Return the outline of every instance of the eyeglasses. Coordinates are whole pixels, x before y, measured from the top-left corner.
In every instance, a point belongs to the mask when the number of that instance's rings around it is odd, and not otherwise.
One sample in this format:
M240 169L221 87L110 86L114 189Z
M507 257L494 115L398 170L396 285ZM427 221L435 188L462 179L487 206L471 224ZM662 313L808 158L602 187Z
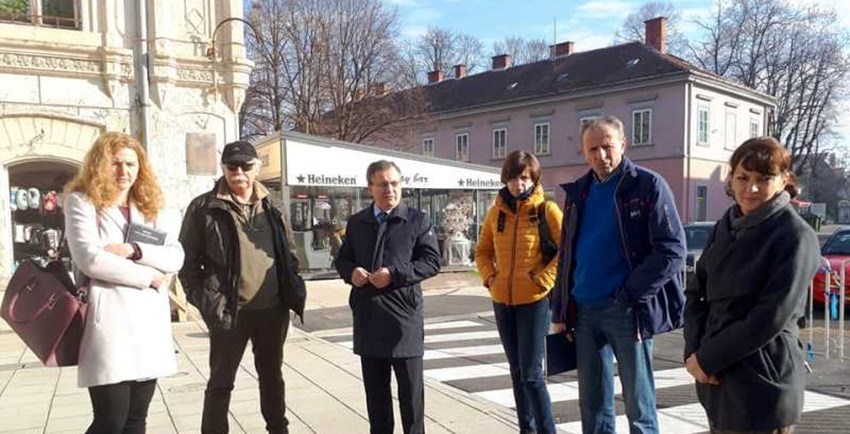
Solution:
M241 168L242 172L248 172L252 170L255 164L251 163L243 163L241 164L225 164L225 166L228 171L235 172L239 169Z

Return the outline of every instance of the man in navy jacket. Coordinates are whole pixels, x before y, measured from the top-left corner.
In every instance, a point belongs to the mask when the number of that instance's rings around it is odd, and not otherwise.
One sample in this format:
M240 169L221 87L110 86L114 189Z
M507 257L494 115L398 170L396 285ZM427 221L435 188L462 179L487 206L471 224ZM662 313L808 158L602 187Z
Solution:
M684 302L681 272L686 253L684 233L669 186L659 175L634 164L624 156L626 143L622 122L608 115L591 121L582 127L582 152L591 170L575 182L561 185L566 193L558 278L553 294L553 324L576 340L582 427L584 433L615 433L614 386L613 356L616 356L630 433L657 433L659 429L656 415L652 357L653 335L682 327Z
M368 187L373 197L373 204L350 217L347 226L345 240L334 263L341 277L352 286L349 301L353 316L353 351L360 356L371 434L392 434L394 426L390 382L391 371L395 371L403 430L404 434L424 434L424 383L423 378L424 324L422 296L420 282L439 273L441 258L436 237L427 215L402 203L401 172L393 162L382 160L370 164L367 170Z

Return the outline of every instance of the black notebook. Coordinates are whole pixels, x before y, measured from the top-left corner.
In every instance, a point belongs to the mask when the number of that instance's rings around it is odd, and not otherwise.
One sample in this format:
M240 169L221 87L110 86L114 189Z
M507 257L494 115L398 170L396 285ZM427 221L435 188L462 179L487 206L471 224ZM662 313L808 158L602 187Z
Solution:
M141 243L153 245L164 245L166 240L166 232L157 230L147 226L131 223L128 228L127 233L127 238L126 242L130 244L135 243Z
M563 333L546 335L546 375L550 376L573 370L577 367L575 342L567 340Z

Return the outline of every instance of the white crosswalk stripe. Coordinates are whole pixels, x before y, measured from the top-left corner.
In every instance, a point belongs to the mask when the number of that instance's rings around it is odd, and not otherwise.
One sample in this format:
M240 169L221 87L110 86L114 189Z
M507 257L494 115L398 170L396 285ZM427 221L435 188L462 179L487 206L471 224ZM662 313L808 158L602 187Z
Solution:
M709 425L704 411L700 403L672 407L658 410L658 420L661 432L667 434L691 434L704 432L709 430ZM805 391L803 413L849 405L850 401L814 392ZM570 433L581 433L581 421L576 421L557 425L557 429ZM629 432L628 420L624 414L616 418L616 432Z
M477 321L464 320L460 320L458 321L450 321L434 323L427 323L423 326L426 331L431 330L435 330L470 327L481 327L485 325ZM350 336L352 333L352 327L346 327L344 328L318 331L313 333L314 336L324 338L342 336Z
M424 377L443 382L465 379L471 379L495 376L504 375L509 375L509 368L508 363L498 363L496 364L475 365L455 368L428 369L424 371Z
M426 350L424 353L423 360L436 360L454 358L470 357L497 354L501 354L504 352L502 345L486 345L482 346L478 346L454 348L439 350Z
M497 330L487 331L467 332L432 335L426 335L424 338L424 344L428 344L444 342L470 340L497 338L499 336ZM353 348L353 341L345 341L338 344L348 348Z
M684 368L674 368L655 372L655 385L657 389L693 384L693 379ZM575 400L578 400L578 381L570 381L572 382L552 383L547 385L550 395L552 403ZM507 407L515 407L514 399L512 389L503 389L474 393L477 395ZM615 381L614 386L614 390L615 394L622 394L622 386L619 381Z
M424 377L463 389L479 397L508 408L515 408L513 391L509 386L509 366L505 359L502 345L493 343L493 339L499 337L494 324L482 321L461 320L425 324ZM708 424L704 410L696 400L696 395L693 389L693 379L683 367L671 368L671 363L667 362L665 367L654 372L655 386L659 403L667 401L665 405L678 404L659 409L657 413L660 432L667 434L694 434L708 431ZM559 433L581 433L581 421L567 419L577 414L579 390L577 381L565 381L557 382L551 380L546 383L556 413L560 407L562 423L557 425ZM813 392L805 391L804 413L846 406L850 412L850 400ZM350 328L327 331L322 337L342 338L351 336ZM629 432L626 415L618 415L616 419L616 432ZM619 379L614 380L614 393L621 396L622 388ZM351 340L337 343L352 348ZM496 386L485 391L490 384Z

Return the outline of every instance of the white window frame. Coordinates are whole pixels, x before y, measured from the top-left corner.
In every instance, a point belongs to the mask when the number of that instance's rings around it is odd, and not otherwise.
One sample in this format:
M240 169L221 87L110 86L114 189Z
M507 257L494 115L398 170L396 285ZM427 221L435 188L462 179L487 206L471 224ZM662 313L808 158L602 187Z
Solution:
M492 155L493 159L502 159L506 157L507 153L507 128L503 127L498 128L494 128L492 131Z
M546 122L537 122L533 124L533 153L536 155L550 155L551 125L548 121ZM543 132L545 128L545 136Z
M29 0L29 12L27 21L19 20L14 21L10 20L0 20L3 23L11 23L27 25L33 25L43 27L47 27L68 30L82 30L82 25L81 0L68 0L71 4L74 16L71 18L63 18L63 20L72 20L72 26L44 24L43 15L44 0Z
M432 137L427 137L422 139L422 155L424 156L435 157L435 139Z
M697 135L696 139L698 145L709 146L711 137L711 113L710 106L703 104L699 104L697 110L697 129L696 127ZM705 125L704 130L702 123L702 113L705 113Z
M650 145L652 142L652 114L653 110L650 108L641 108L632 110L632 146ZM646 131L642 131L642 125L640 125L635 121L635 117L642 114L649 117L646 123ZM645 132L646 140L640 140L641 137L642 139ZM641 131L637 131L640 127Z
M750 117L750 137L752 138L761 136L761 120L757 117Z
M695 203L695 207L694 211L695 217L698 221L705 221L707 218L709 210L709 186L705 184L696 184L694 193ZM705 204L704 203L705 214L704 218L699 216L699 212L700 208L699 203L700 198L699 193L701 189L704 189L705 194L704 198Z
M455 135L455 159L458 161L470 161L469 148L469 133L459 133Z
M602 117L599 115L589 115L591 116L587 116L579 117L578 131L580 136L585 124L596 119Z
M734 150L737 145L737 112L733 109L728 109L725 111L724 134L724 149L729 150Z

